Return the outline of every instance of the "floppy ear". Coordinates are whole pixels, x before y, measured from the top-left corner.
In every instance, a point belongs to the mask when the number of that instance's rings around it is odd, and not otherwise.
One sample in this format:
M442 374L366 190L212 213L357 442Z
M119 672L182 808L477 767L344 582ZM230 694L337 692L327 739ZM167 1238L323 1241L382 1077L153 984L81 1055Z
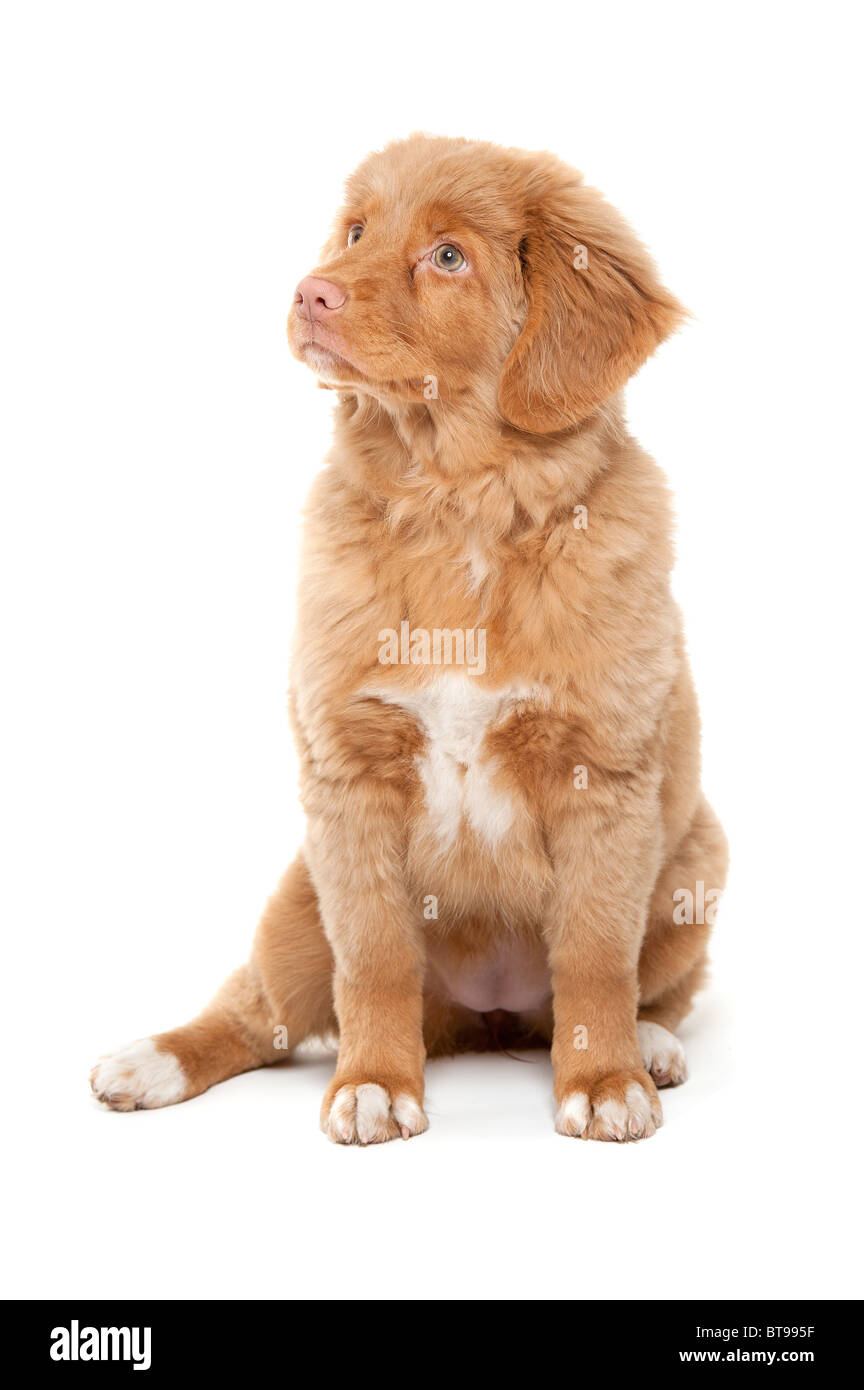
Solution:
M592 189L582 186L580 176L559 166L546 170L541 187L528 194L521 251L527 307L525 325L503 366L498 396L500 412L514 427L534 433L549 433L572 427L622 386L685 316L682 307L660 284L652 260L621 217Z

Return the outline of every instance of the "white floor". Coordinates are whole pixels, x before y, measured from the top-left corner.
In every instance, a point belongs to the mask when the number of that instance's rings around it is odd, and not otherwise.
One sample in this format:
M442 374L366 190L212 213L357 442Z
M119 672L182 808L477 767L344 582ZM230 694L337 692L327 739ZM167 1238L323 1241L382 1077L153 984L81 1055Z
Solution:
M437 1060L428 1067L429 1133L418 1138L366 1149L333 1147L317 1129L317 1113L333 1059L323 1054L235 1079L189 1103L161 1111L114 1114L87 1099L84 1039L98 1032L93 1019L82 1020L74 1046L55 1048L48 1094L44 1071L16 1072L7 1102L6 1161L11 1209L5 1240L4 1294L43 1297L227 1297L369 1299L533 1299L851 1296L861 1292L859 1261L848 1245L849 1193L856 1186L860 1155L847 1139L844 1106L813 1052L803 1052L800 1068L789 1066L787 1038L778 1035L775 1057L748 1054L747 1023L718 982L702 1000L682 1032L691 1064L691 1080L664 1096L665 1126L652 1141L621 1146L568 1140L552 1132L549 1060L544 1053Z

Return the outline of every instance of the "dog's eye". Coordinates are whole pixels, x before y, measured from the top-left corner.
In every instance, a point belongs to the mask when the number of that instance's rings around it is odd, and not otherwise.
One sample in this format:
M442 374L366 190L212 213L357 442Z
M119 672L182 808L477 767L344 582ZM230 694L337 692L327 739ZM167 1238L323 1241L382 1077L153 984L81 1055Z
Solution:
M349 247L353 246L362 237L364 229L363 225L358 223L351 226L348 233L348 241L347 243Z
M455 245L445 244L438 247L433 254L432 258L435 265L440 268L449 271L459 270L465 263L465 259L462 253Z

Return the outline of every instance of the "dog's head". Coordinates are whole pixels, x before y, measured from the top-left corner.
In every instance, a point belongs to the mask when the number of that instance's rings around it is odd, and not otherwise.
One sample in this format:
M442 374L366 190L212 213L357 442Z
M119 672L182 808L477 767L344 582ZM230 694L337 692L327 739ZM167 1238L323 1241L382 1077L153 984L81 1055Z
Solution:
M369 157L347 182L346 199L317 269L298 284L288 326L292 350L328 385L365 392L387 403L409 400L455 401L469 393L494 401L503 419L519 429L541 435L572 427L618 390L680 321L682 308L659 282L652 261L621 217L577 174L552 157L462 140L413 136Z

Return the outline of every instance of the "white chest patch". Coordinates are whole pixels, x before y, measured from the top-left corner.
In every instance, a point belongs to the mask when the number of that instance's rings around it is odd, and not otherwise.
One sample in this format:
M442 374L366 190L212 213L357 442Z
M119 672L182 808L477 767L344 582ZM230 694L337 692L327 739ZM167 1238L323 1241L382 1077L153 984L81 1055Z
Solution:
M470 593L478 593L490 572L490 565L487 556L479 546L474 546L467 554L464 561L468 571L468 588Z
M516 692L481 689L474 677L456 673L443 676L430 686L415 691L375 689L375 697L401 707L416 717L427 738L426 748L418 759L418 770L423 785L429 820L442 849L453 845L464 816L481 838L494 847L509 830L515 809L508 795L494 787L495 760L481 757L481 747L487 730Z

